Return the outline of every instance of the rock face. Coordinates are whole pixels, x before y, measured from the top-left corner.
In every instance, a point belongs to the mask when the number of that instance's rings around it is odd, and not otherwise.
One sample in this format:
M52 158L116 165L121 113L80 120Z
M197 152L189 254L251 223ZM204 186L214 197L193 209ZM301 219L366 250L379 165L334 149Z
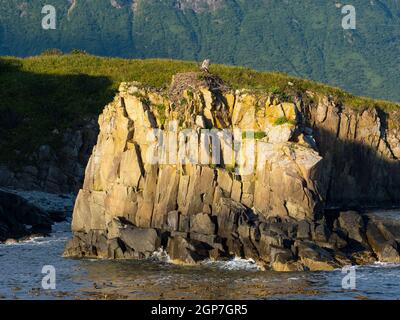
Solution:
M99 119L100 133L86 169L84 184L78 195L75 205L72 226L74 236L65 249L65 256L115 258L122 259L147 257L160 248L164 248L172 260L178 263L194 263L206 259L221 259L236 256L252 258L265 267L281 271L312 270L330 270L339 266L379 258L391 260L398 249L397 240L373 228L379 228L373 220L353 212L328 213L323 209L339 203L355 204L365 200L365 204L382 204L400 200L400 193L394 194L387 187L399 188L394 176L384 183L380 180L399 169L399 164L377 112L372 110L355 113L351 119L345 117L346 109L336 110L332 103L325 100L314 106L280 101L272 95L255 94L245 90L233 92L225 88L218 78L198 74L176 75L169 93L145 88L137 83L121 84L119 93L105 109ZM360 162L368 154L366 167L370 169L378 160L377 180L368 178L372 186L360 186L366 172ZM375 196L366 200L363 191L372 192L375 187ZM366 147L356 151L347 146L355 143ZM350 162L339 160L336 151Z
M400 132L398 127L400 111L394 111L390 114L386 114L378 109L364 109L356 110L337 104L325 97L321 98L317 106L313 108L304 104L302 110L303 119L308 126L312 127L319 152L323 159L322 164L328 173L329 187L326 196L327 206L336 207L383 207L400 204L400 197L399 152Z
M60 137L62 147L55 149L47 145L43 145L30 155L28 162L21 166L14 166L0 165L0 186L14 189L37 190L54 193L68 193L77 192L81 186L84 176L84 170L90 155L98 133L98 127L94 119L85 119L82 123L73 128L70 128L61 133L56 130L52 134L61 136Z

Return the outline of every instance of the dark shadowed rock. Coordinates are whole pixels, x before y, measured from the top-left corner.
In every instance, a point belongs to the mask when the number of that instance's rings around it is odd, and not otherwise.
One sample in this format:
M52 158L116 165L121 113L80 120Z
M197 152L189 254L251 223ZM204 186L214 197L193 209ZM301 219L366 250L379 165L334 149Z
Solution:
M294 258L293 254L291 250L280 247L271 246L270 251L270 260L272 263L278 261L282 263L286 262L287 261L292 261Z
M297 235L297 239L303 240L307 240L311 238L311 231L310 224L309 222L305 220L301 220L298 224Z
M332 244L332 249L340 250L346 248L346 247L348 244L344 237L339 233L334 232L332 233L331 234L328 242L331 246Z
M91 231L87 234L83 233L76 233L73 238L68 241L65 248L64 253L64 257L80 257L93 258L98 257L98 253L96 245L99 245L99 241L96 241L98 231Z
M322 221L322 222L315 225L315 228L313 234L313 240L315 240L317 242L328 242L328 241L330 237L331 233L328 227L324 221Z
M345 231L348 237L362 244L365 244L365 228L363 219L360 213L353 211L348 211L346 212L341 212L338 219L339 224L341 229Z
M66 221L67 217L67 212L63 211L48 211L48 214L49 216L53 221L58 223Z
M217 215L218 227L218 234L222 237L230 237L233 233L237 231L238 223L239 216L247 211L247 208L243 205L228 198L221 198L218 204L218 210L219 214Z
M167 250L171 259L176 263L181 264L194 264L200 261L207 259L209 256L208 250L213 249L197 241L189 240L178 236L169 239L168 241Z
M33 205L21 197L15 194L3 191L0 191L0 242L10 238L17 239L32 235L48 235L51 231L51 227L53 222L48 213Z
M253 242L251 238L251 231L252 227L251 226L247 224L242 222L239 226L238 229L238 233L241 244L242 242L244 256L252 259L257 260L260 256L256 247L253 243Z
M398 249L398 245L394 239L386 239L379 229L375 222L370 220L367 225L367 233L366 233L369 244L376 255L378 257L379 261L396 263L400 262L400 258Z
M190 220L189 216L181 214L179 218L179 229L177 229L181 232L186 232L186 233L190 231Z

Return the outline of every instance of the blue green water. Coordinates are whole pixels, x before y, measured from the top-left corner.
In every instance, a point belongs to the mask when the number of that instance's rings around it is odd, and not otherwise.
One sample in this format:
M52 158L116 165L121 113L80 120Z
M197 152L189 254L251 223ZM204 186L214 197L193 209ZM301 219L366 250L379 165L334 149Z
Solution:
M194 267L175 266L161 259L154 259L147 261L122 261L76 260L63 258L62 253L66 241L71 236L68 222L56 226L51 237L34 239L28 242L9 245L0 245L0 298L5 299L396 299L400 298L400 266L379 264L356 268L356 290L342 290L342 279L344 275L338 270L331 272L280 273L269 271L260 271L251 261L236 260L228 262L209 263ZM54 265L56 272L56 290L44 290L41 285L43 274L41 273L43 265Z
M356 286L354 290L346 290L342 288L342 280L345 275L339 270L328 272L279 273L271 271L260 271L253 262L238 259L226 262L209 262L199 266L189 267L178 266L168 263L168 259L161 253L156 253L151 260L145 261L76 260L63 258L62 254L66 241L71 237L70 222L55 225L51 237L33 239L26 242L14 244L0 244L0 299L400 299L400 265L378 264L356 268ZM55 195L29 191L15 191L29 201L45 209L72 211L74 197L67 195ZM43 290L42 285L42 268L46 265L54 266L56 273L56 290ZM400 212L395 210L376 213L391 219L400 219Z

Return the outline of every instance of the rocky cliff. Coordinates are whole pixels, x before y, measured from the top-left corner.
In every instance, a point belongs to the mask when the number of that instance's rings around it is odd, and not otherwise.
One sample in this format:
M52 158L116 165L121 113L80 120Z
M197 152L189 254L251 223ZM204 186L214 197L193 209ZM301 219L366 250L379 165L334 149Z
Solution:
M397 112L385 113L378 108L368 109L347 108L335 99L309 92L305 95L295 95L291 98L258 90L231 90L218 77L196 73L175 75L169 90L157 90L143 87L138 83L123 83L115 100L105 108L99 119L100 134L86 169L84 185L76 199L72 227L75 236L67 245L64 255L123 259L147 257L160 248L164 248L174 262L191 264L206 259L221 259L236 256L252 258L264 267L282 271L332 269L345 264L377 261L400 261L398 250L399 234L388 221L376 221L367 215L347 210L400 204L399 149L400 132L396 127Z
M55 147L47 144L42 145L29 155L29 159L19 164L14 163L4 164L0 164L0 186L7 188L29 190L37 190L54 193L76 193L82 184L85 168L98 133L98 127L94 118L88 118L82 120L79 124L66 129L60 132L56 129L52 134L60 137L60 141L59 146Z

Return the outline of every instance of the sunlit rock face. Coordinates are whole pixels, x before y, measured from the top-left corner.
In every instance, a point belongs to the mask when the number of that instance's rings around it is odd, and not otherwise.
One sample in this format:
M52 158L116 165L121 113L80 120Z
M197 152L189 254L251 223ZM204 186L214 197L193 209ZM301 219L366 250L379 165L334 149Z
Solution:
M357 206L372 187L359 184L365 180L361 173L377 164L378 179L387 178L380 191L375 184L375 196L366 204L383 203L396 197L392 191L385 191L386 186L395 186L399 176L389 177L400 166L391 142L399 138L395 133L386 140L385 126L376 110L350 110L336 105L325 97L319 97L319 102L307 104L300 99L295 102L283 101L272 94L247 90L231 90L217 77L199 72L175 75L169 90L162 91L144 87L138 83L122 83L118 94L99 117L100 134L86 169L84 184L78 195L75 206L72 227L75 236L67 245L64 255L123 259L148 257L162 247L176 263L193 264L205 259L223 259L237 256L255 259L262 267L283 271L310 270L327 270L351 263L369 262L382 256L380 249L389 252L385 260L398 259L397 242L392 238L379 235L382 229L357 213L326 213L324 209L346 201ZM367 163L358 162L365 156L369 157ZM360 231L355 236L353 228ZM374 242L373 249L368 239Z

